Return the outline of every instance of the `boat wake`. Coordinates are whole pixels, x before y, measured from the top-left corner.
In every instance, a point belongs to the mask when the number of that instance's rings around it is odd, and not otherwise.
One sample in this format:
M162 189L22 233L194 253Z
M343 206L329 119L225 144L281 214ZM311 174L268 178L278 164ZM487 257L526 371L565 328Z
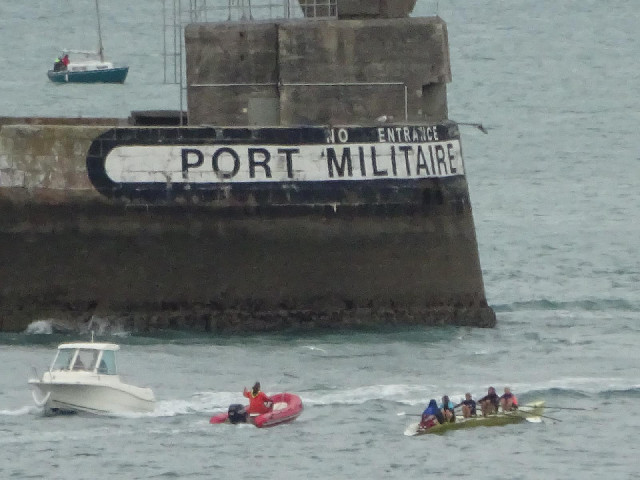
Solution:
M344 389L338 389L325 385L317 385L311 390L297 392L306 408L341 406L358 406L370 402L378 403L382 408L393 409L394 415L410 415L421 409L429 398L439 398L440 394L447 394L455 404L463 399L465 391L444 391L442 386L436 385L380 384ZM544 398L548 405L589 407L604 402L610 402L620 399L634 400L640 397L640 384L625 385L623 379L584 379L575 378L534 384L511 384L522 404ZM227 411L229 404L242 403L241 393L234 391L211 391L197 391L184 398L158 398L152 412L119 414L115 416L128 418L171 417L187 415L201 415L207 418L214 414ZM35 406L23 406L0 410L0 416L16 416L34 414L42 411ZM484 394L484 388L479 386L470 390L475 399ZM289 384L287 390L293 390Z

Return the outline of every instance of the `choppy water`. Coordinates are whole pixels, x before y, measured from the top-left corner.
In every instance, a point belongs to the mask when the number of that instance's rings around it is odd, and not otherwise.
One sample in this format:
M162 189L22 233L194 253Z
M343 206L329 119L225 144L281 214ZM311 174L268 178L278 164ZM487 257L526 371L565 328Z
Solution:
M635 0L593 1L438 0L437 13L448 23L453 79L448 88L450 117L461 122L483 122L490 134L463 127L464 152L488 299L498 313L498 327L488 330L458 328L402 329L398 331L228 337L211 337L169 333L162 337L115 336L123 346L120 365L133 383L153 386L159 402L153 415L125 418L41 417L34 408L26 382L31 366L47 367L56 343L70 338L47 333L0 334L0 478L8 478L268 478L411 478L536 479L541 478L620 479L637 478L637 405L640 398L640 298L640 229L638 225L640 164L640 41ZM177 88L162 85L161 2L114 0L103 2L105 45L110 56L133 66L126 84L104 88L49 84L45 72L59 47L74 47L93 18L91 5L83 17L79 0L0 1L0 57L16 68L0 70L0 115L45 115L124 116L136 109L177 108ZM428 398L448 394L457 400L467 389L480 396L488 385L510 385L523 401L545 398L548 405L598 410L548 410L544 423L452 432L444 436L404 437L404 428L421 409ZM271 429L208 425L209 415L241 400L241 389L259 379L267 392L289 390L300 394L307 409L295 423ZM432 14L435 4L419 0L416 14Z

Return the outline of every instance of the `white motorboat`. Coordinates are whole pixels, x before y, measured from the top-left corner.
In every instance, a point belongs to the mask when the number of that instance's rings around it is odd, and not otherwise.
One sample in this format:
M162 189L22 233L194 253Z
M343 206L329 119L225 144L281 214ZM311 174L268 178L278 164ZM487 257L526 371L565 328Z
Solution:
M117 372L116 353L120 348L118 344L93 342L89 343L74 342L59 345L56 355L48 371L44 372L40 379L37 374L27 381L32 389L32 395L36 405L44 409L45 414L84 412L105 415L127 413L141 413L154 411L155 399L152 389L130 385L122 382Z

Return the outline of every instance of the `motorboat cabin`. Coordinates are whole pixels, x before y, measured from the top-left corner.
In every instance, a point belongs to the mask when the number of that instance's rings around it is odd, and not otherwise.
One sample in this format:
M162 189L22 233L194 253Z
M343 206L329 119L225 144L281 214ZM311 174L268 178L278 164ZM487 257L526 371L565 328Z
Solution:
M112 414L136 412L152 412L155 407L155 398L152 389L127 384L121 381L118 371L116 352L120 349L119 345L110 343L85 343L78 342L60 344L49 370L39 378L34 368L35 376L28 381L32 389L33 398L36 405L44 409L45 414L84 412L98 414Z
M61 344L51 366L50 371L62 371L67 370L92 372L104 375L117 375L117 368L115 351L119 350L119 346L115 344L105 343L92 343L86 344L72 343L70 344Z

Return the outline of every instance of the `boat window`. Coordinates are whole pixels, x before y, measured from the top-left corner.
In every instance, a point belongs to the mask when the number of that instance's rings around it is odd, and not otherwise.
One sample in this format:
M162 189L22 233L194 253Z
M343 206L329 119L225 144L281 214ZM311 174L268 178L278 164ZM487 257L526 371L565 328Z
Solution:
M115 352L110 350L105 350L102 355L102 359L98 368L98 373L102 374L115 375L117 374L116 362L115 357Z
M62 349L57 351L58 352L51 368L53 370L66 370L70 369L70 363L76 350L72 349Z
M99 351L94 350L80 349L76 358L75 362L73 366L73 370L93 370L95 364L96 358L93 357L99 353Z

